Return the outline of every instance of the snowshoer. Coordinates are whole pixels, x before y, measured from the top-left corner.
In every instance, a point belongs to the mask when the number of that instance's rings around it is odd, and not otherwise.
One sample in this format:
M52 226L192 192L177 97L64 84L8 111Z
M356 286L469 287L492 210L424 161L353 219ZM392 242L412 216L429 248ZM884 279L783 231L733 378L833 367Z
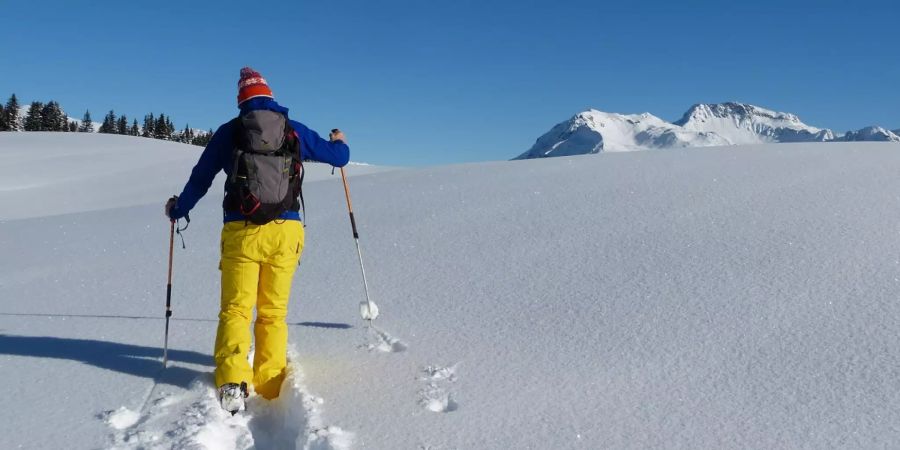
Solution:
M302 160L313 160L341 167L349 162L349 148L341 131L334 129L328 141L301 123L288 118L288 109L277 103L265 79L250 67L240 70L238 98L239 116L219 127L202 153L182 193L166 202L166 214L172 221L184 217L206 193L218 173L224 170L228 177L225 184L224 223L221 235L221 306L214 352L216 366L215 381L222 406L233 414L242 409L249 385L253 386L256 393L267 399L277 398L285 375L287 336L286 316L293 275L300 258L304 243L304 232L300 210L301 204ZM247 359L251 344L251 324L254 306L258 312L253 331L255 346L252 368Z

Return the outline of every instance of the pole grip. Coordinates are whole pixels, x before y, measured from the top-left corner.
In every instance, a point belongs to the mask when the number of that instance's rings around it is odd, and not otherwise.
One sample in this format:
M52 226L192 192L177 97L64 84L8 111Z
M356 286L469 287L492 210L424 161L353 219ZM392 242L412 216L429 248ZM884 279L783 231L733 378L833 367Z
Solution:
M349 214L352 227L353 233L354 238L357 239L359 238L358 232L356 226L354 214L351 210Z
M172 316L171 303L171 299L172 285L168 283L167 288L166 313L165 316L167 319Z

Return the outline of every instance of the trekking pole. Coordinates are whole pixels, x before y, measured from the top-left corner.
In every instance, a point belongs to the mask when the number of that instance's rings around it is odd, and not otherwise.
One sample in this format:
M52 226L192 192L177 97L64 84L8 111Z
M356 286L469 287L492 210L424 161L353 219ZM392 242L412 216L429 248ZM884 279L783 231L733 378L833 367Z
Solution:
M356 225L350 197L349 188L345 172L343 167L340 168L351 224L354 238L358 254L366 297L366 301L360 304L360 313L363 319L370 322L376 318L379 314L378 307L370 300L368 286L359 243L359 237Z
M173 252L175 228L176 220L170 220L170 239L168 263L168 276L167 289L165 323L164 357L163 362L163 368L166 368L167 364L167 351L168 343L169 319L172 315L171 306L172 279L173 261Z

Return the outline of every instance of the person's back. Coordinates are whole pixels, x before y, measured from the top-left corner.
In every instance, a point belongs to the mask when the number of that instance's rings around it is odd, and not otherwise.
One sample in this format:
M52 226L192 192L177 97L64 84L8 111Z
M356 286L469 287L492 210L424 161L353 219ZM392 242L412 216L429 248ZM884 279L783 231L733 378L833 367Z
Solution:
M349 149L341 132L336 130L327 141L301 123L289 119L287 109L276 102L265 80L251 68L243 68L239 84L238 104L241 115L219 127L203 152L180 196L171 198L166 205L166 215L172 220L184 217L206 193L220 170L227 173L221 241L221 306L214 354L216 363L215 380L223 408L235 413L242 408L250 386L267 399L278 397L286 366L287 326L286 317L293 275L302 253L304 238L299 191L303 160L314 160L341 167L349 162ZM251 343L250 324L255 306L258 312L253 331L255 350L252 368L247 359ZM252 181L253 177L269 179ZM284 168L286 173L271 168Z

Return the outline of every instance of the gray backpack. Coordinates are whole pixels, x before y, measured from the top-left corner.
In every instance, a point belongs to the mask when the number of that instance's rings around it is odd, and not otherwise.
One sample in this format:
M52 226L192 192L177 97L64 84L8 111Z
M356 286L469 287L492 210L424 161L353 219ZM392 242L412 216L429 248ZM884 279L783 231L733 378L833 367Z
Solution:
M299 138L284 116L276 111L256 110L247 113L233 120L234 140L230 173L226 185L224 208L226 212L238 212L250 222L261 225L276 219L287 211L299 211L302 204L301 188L303 175Z

